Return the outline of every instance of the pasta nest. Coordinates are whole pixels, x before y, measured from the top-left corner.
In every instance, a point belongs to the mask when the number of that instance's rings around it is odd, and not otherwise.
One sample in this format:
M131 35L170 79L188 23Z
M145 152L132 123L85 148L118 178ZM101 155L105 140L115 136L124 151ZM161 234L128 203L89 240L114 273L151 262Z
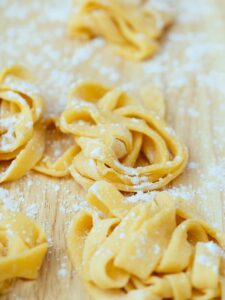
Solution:
M171 22L172 18L164 12L161 12L146 6L128 2L128 3L116 0L105 1L103 0L84 0L79 4L74 15L71 18L68 25L68 31L71 36L86 39L90 39L99 36L105 38L108 42L112 44L118 54L128 59L136 61L143 60L154 55L159 50L159 40L166 28Z
M15 65L0 72L0 156L1 163L7 165L0 174L0 183L6 181L11 181L19 178L26 174L29 170L33 168L43 155L45 141L44 132L44 128L40 121L40 119L43 113L43 102L41 97L36 89L31 83L31 76L26 69Z
M225 243L224 236L216 231L212 227L202 220L183 209L181 205L176 205L174 200L167 192L159 192L152 201L136 204L128 202L124 196L112 185L104 181L96 182L89 190L86 200L99 211L81 210L76 216L68 236L68 250L73 263L83 279L91 295L96 299L126 299L139 300L152 299L206 299L222 299L222 288L224 291L224 249Z
M37 278L39 270L41 266L47 251L47 242L44 234L37 224L20 212L13 212L6 209L1 206L0 209L0 294L7 292L12 285L16 278L31 279Z
M161 94L157 89L153 88L145 94L143 103L132 99L128 95L117 88L111 89L96 83L88 82L77 85L71 92L66 110L62 114L60 118L60 129L65 133L72 134L77 144L80 148L79 153L74 158L70 167L70 171L72 175L83 187L88 188L97 180L105 180L114 184L119 190L127 192L143 191L147 191L161 188L165 186L182 172L186 164L188 156L186 147L181 144L174 133L166 124L163 119L164 111L164 102Z

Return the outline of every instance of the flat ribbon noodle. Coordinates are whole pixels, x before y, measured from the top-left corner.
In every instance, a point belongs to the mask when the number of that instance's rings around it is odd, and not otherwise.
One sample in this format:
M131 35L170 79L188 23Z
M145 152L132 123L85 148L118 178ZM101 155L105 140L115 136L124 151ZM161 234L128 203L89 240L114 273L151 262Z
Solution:
M150 104L153 103L151 95L149 103L145 100L142 104L130 98L118 88L111 89L95 83L87 82L76 86L71 93L67 107L60 117L60 127L63 132L74 135L76 143L80 146L81 150L74 158L72 165L70 167L71 174L83 187L87 188L97 180L106 180L112 183L120 190L129 192L140 191L147 191L161 188L178 176L183 170L187 161L187 150L178 140L174 134L169 131L167 126L159 114L163 114L164 109ZM163 106L163 101L159 94L154 91L155 101L159 101Z
M71 164L75 155L79 152L79 148L77 144L70 146L64 153L53 162L51 157L45 153L44 154L41 159L33 169L38 172L49 176L56 177L62 177L66 176L70 174L69 169L69 167ZM50 127L55 127L56 131L60 131L57 118L50 118L46 120L46 130ZM46 145L47 141L45 141Z
M167 192L158 192L153 201L136 204L127 202L124 196L111 184L104 181L98 181L89 189L86 200L101 212L98 217L90 210L82 210L76 216L69 232L67 241L68 249L72 262L85 282L90 293L95 299L128 299L136 300L141 299L145 300L154 299L174 299L178 300L187 299L222 299L222 286L224 279L224 256L222 252L225 247L225 237L202 220L193 215L189 214L181 208L177 208L174 200Z
M9 165L4 172L0 172L0 182L11 181L20 178L33 168L43 155L44 149L44 127L40 121L43 111L43 101L33 85L30 85L31 77L27 70L19 66L15 65L0 72L0 162L5 162L10 161Z
M47 251L47 244L45 235L38 225L34 223L34 221L19 212L13 212L8 210L1 206L0 207L0 278L0 294L7 292L11 287L16 278L29 279L36 279Z
M110 0L106 1L102 0L84 0L80 2L75 14L71 18L69 22L68 29L70 36L85 39L90 39L99 36L103 37L110 43L111 43L119 55L131 60L138 61L143 60L154 55L159 50L159 40L162 36L166 28L171 22L171 17L166 13L154 10L142 5L129 2L130 3L123 3L122 1L114 0Z

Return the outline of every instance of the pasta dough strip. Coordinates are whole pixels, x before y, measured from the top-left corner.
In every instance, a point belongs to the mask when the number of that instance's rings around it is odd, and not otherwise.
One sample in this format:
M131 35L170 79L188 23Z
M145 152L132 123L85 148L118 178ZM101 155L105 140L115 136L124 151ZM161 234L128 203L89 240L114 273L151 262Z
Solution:
M50 157L45 154L42 157L33 169L38 172L47 175L54 177L62 177L66 176L70 174L69 169L70 164L71 164L74 157L79 151L79 147L76 145L72 145L58 158L53 163L50 158ZM56 119L49 119L47 120L46 121L46 131L50 126L54 126L57 131L59 131L58 120Z

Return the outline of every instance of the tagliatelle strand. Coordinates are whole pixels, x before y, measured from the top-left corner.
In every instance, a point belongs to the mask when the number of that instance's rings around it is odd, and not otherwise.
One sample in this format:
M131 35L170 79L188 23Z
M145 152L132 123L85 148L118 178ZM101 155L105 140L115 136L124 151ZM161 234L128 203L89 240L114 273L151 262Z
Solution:
M38 225L33 221L20 212L12 212L1 206L0 209L0 217L1 215L0 224L0 294L7 292L11 287L13 283L17 278L26 279L33 279L37 278L40 269L47 251L47 244L45 235Z
M223 298L222 290L224 279L224 257L225 241L224 236L196 216L190 214L175 205L175 202L169 194L165 192L158 193L154 200L138 204L126 202L126 198L111 184L101 181L96 183L89 189L86 200L99 210L99 215L91 211L80 211L76 216L69 232L67 241L69 253L72 261L85 283L91 295L96 299L125 299L129 300L168 299L183 300L187 299L204 300Z
M38 172L47 175L54 177L62 177L66 176L70 174L69 170L69 166L70 166L74 157L80 150L80 149L77 144L70 146L64 153L53 162L52 161L51 157L50 157L45 153L41 159L33 169ZM51 126L55 127L56 130L59 130L58 125L58 120L56 119L48 119L46 122L46 130Z
M135 5L135 3L124 3L123 1L115 0L110 0L106 1L102 0L85 0L79 2L76 12L69 22L68 29L70 36L86 39L90 39L99 36L105 38L108 42L112 44L116 51L122 56L128 59L136 61L143 60L154 55L158 51L159 45L159 40L166 28L171 23L171 19L167 14L148 8L143 5Z
M95 83L89 82L78 84L71 93L67 107L60 117L60 128L63 132L73 134L75 139L81 150L75 157L70 167L71 173L78 183L87 188L97 180L106 180L112 183L120 190L128 192L143 191L158 189L163 187L179 175L183 170L187 161L187 150L170 131L164 121L158 116L159 107L153 105L150 111L150 106L152 99L151 94L150 97L149 107L141 103L134 100L119 89L111 89ZM154 92L156 101L160 98L159 93ZM163 104L162 98L159 102ZM163 116L163 109L161 113Z
M26 174L29 170L33 168L43 155L45 137L44 126L41 124L40 119L43 113L43 101L39 94L31 83L31 76L27 70L19 66L15 65L0 72L0 162L10 162L5 171L1 172L0 177L0 182L11 181L19 178Z

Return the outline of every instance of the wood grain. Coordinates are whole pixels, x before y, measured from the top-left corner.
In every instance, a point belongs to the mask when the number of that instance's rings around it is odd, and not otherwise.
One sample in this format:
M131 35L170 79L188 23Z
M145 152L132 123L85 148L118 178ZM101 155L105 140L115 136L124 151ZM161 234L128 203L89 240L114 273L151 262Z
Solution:
M47 112L58 114L66 104L66 91L69 91L69 85L64 86L63 92L56 77L49 81L50 76L54 70L62 70L69 74L72 82L81 78L98 80L105 83L119 85L130 84L130 93L138 97L140 88L145 85L156 84L160 86L165 94L167 106L167 121L173 127L180 137L188 146L190 153L190 161L198 164L198 170L190 168L174 182L173 186L184 186L191 191L201 190L190 202L194 204L197 211L213 224L225 229L225 223L224 190L215 175L207 172L209 164L222 166L225 155L225 142L224 138L225 120L225 112L224 108L225 94L222 86L225 86L224 76L225 72L225 34L225 6L224 1L198 0L182 1L174 1L175 14L177 19L162 43L162 48L160 52L152 61L139 64L124 61L116 57L108 46L95 49L91 55L79 64L73 64L74 53L79 48L85 46L76 41L70 41L64 32L55 43L49 38L50 45L60 53L59 59L50 63L50 68L43 68L42 63L35 69L35 63L28 61L28 53L38 55L41 49L29 43L18 49L18 53L9 54L1 45L6 41L0 38L0 66L5 66L16 58L29 67L36 75L38 84L41 88L47 107ZM31 204L38 204L37 220L44 228L52 241L45 263L37 280L28 282L18 280L11 293L0 299L4 300L85 300L90 299L66 256L66 244L65 239L69 223L74 214L74 205L83 201L85 193L71 178L61 179L54 179L31 172L28 176L15 182L3 185L10 193L15 200L22 196L25 201L20 202L21 210L25 210ZM2 6L3 16L0 21L0 32L6 38L8 28L25 28L27 24L36 18L35 14L43 12L51 6L58 5L60 1L40 1L41 4L32 15L28 11L29 19L18 20L7 17L5 5L14 5L17 0L12 0ZM37 30L50 33L63 25L59 22L46 20ZM110 65L119 75L119 79L111 79L109 70ZM183 10L185 5L191 10L187 12L187 22ZM29 1L22 0L21 6L31 5ZM198 7L206 7L206 12L198 11ZM208 188L208 183L215 182L214 187ZM68 59L67 65L62 63L62 58ZM8 42L13 48L14 43L13 38ZM94 61L99 64L99 68L92 65ZM154 61L156 70L151 66ZM106 66L105 71L101 66ZM180 21L179 15L183 16Z

